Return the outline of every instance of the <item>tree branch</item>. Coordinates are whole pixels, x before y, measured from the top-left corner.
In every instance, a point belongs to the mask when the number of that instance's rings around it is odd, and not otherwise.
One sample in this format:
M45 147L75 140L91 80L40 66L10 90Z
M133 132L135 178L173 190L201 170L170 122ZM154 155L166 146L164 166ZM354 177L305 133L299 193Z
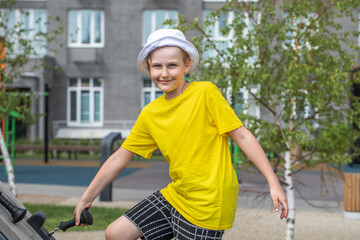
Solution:
M302 126L305 122L315 118L320 112L318 111L313 111L315 112L311 115L305 118L303 118L303 120L296 124L293 129L295 130L300 126ZM325 103L325 107L326 107L330 104L330 100L329 100Z
M223 53L219 50L214 42L215 41L210 38L212 37L207 34L206 33L197 23L195 26L195 30L196 29L204 36L208 43L209 42L213 48L222 59L226 62L229 60L225 58ZM191 22L187 20L187 22L190 26Z
M317 16L313 19L316 21L329 9L334 5L331 3L327 3L330 5L325 5L322 7L320 12L318 12ZM304 31L303 32L299 31L300 33L297 38L297 40L299 40L300 42L300 40L304 34L308 31L309 31L310 27L310 23L308 26L306 26ZM303 25L302 24L304 23L300 22L299 27Z

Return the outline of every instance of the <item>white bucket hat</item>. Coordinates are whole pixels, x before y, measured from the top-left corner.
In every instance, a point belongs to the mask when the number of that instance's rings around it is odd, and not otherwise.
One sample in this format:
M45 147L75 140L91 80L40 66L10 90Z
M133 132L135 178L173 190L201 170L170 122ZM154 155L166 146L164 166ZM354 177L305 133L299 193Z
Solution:
M147 42L144 48L140 52L138 56L137 65L138 69L145 75L150 76L147 66L146 59L149 53L154 50L161 47L168 46L175 46L180 48L184 50L189 56L191 60L191 65L189 73L195 69L198 64L199 60L199 54L195 46L191 42L187 41L183 33L176 29L160 29L155 31L148 36Z

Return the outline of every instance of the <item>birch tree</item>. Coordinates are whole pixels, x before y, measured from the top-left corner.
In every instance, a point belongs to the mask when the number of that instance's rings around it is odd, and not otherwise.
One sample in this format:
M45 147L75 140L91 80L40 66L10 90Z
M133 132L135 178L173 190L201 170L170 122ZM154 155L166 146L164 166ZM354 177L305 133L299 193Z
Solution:
M8 174L8 181L10 186L10 190L16 197L17 195L17 193L15 183L15 177L14 172L11 161L4 139L2 135L2 131L0 131L0 148L3 155L7 170Z
M291 0L275 1L277 0L241 1L234 0L226 2L222 8L204 13L202 19L189 20L179 15L178 28L184 31L192 30L195 36L192 40L197 46L203 57L197 74L191 76L198 80L213 81L223 92L226 97L230 94L230 101L240 118L255 135L266 152L273 153L275 157L271 160L275 168L279 168L278 177L285 186L290 210L287 222L286 239L293 239L295 226L295 202L292 175L304 168L319 165L327 167L350 162L349 150L359 133L352 125L359 124L359 111L360 107L358 99L353 99L350 90L352 82L350 75L356 58L355 54L359 50L357 16L353 15L359 7L359 1L353 0L339 1L335 0L313 1ZM350 22L346 29L341 26L340 20ZM348 107L351 99L355 108ZM244 93L248 97L243 99Z
M28 27L23 20L29 17L29 12L27 9L15 8L17 2L13 0L5 0L0 2L0 51L1 55L0 60L0 118L1 122L8 117L11 112L16 111L19 115L17 120L21 121L25 124L33 124L36 117L30 111L29 107L31 103L35 98L31 93L24 94L13 90L8 92L7 85L10 84L25 71L34 72L39 69L47 67L43 57L46 52L54 54L47 46L48 41L56 41L56 36L63 31L63 25L59 25L52 33L46 30L49 21L53 21L60 22L60 18L51 16L47 17L45 11L42 16L35 20L33 29ZM14 170L5 143L3 134L1 132L0 139L1 151L6 165L10 189L16 196L16 191Z

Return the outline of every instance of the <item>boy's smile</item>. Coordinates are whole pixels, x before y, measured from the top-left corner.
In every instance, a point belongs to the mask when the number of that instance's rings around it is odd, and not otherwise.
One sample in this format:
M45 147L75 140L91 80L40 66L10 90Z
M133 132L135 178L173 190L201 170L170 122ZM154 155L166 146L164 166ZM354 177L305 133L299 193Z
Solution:
M151 79L158 88L165 93L166 99L171 99L176 97L180 95L186 87L185 76L188 72L190 68L191 62L189 57L184 63L182 54L180 48L169 46L156 49L150 53L150 57L148 65Z

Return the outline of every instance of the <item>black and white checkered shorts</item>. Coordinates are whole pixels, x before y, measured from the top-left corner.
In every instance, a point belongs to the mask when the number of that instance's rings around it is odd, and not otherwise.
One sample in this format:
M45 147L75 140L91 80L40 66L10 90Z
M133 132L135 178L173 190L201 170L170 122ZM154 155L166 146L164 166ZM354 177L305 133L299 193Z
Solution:
M199 227L189 222L174 208L166 200L159 191L146 198L124 214L127 218L137 226L144 236L142 239L149 240L169 240L173 238L176 240L221 240L224 232L223 230L212 230Z

